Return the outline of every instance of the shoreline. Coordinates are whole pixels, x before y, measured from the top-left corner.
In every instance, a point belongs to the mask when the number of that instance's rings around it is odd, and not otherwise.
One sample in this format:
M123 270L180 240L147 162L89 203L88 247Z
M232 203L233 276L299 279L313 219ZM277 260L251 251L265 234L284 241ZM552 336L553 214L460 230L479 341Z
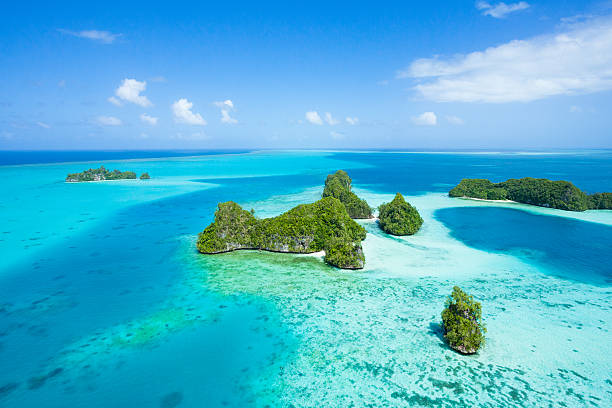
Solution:
M463 196L461 197L456 197L456 198L468 200L480 201L484 202L501 203L512 203L519 204L521 203L511 200L497 200L483 199L471 197Z

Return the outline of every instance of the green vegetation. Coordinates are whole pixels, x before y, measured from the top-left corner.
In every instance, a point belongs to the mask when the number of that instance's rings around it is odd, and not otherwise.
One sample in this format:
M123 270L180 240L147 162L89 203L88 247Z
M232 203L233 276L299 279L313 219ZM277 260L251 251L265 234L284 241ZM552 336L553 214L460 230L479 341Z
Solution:
M326 252L325 262L343 269L358 269L363 268L365 261L360 242L366 237L365 229L350 218L343 204L335 198L327 197L311 204L302 204L276 217L263 219L258 219L250 212L243 209L234 202L220 203L215 214L215 221L199 234L197 244L198 251L207 254L219 253L242 249L258 249L276 252L301 253Z
M394 199L389 203L385 203L379 206L379 225L382 230L389 234L401 236L406 235L413 235L418 231L423 223L423 220L415 207L411 206L400 193L397 193Z
M612 209L612 193L596 193L589 196L591 206L589 207L592 209L608 209L608 210Z
M480 347L485 344L484 333L487 331L482 322L481 311L481 303L474 301L472 296L455 286L451 295L446 299L445 308L442 313L444 336L451 348L465 354L472 354L477 352Z
M141 174L140 179L143 180L147 180L151 178L149 174L146 172L145 172Z
M99 169L89 169L84 171L80 173L76 173L68 174L66 178L66 182L76 182L99 181L109 180L130 179L136 179L136 173L129 171L122 172L118 170L109 171L102 165Z
M360 199L356 194L351 191L351 183L352 181L346 172L342 170L338 170L335 174L328 175L325 182L325 187L321 198L334 197L340 200L344 205L350 217L356 219L372 218L372 210L365 200Z
M510 200L526 204L572 211L584 211L590 209L612 209L612 193L598 193L589 196L568 181L553 181L546 179L524 178L520 179L512 179L499 183L494 183L485 179L464 179L448 193L450 197L467 197L492 200Z

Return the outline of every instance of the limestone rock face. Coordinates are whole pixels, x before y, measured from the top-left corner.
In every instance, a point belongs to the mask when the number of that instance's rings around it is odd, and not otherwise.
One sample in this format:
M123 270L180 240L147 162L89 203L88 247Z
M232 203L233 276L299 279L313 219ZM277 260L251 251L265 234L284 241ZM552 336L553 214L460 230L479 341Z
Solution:
M258 249L276 252L297 253L309 253L325 251L325 261L334 266L345 269L360 269L364 267L365 259L360 245L366 234L365 229L350 218L343 204L335 198L328 197L311 204L302 204L274 218L259 219L233 202L220 203L215 214L215 221L199 234L197 244L198 251L207 254L213 254L243 249Z

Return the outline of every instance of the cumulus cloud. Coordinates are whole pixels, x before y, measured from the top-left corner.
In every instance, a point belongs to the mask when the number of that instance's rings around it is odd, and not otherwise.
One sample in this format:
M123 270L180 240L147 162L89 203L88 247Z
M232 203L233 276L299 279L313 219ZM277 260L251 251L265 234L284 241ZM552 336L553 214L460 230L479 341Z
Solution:
M525 40L517 40L498 46L447 59L436 58L420 59L415 61L405 70L398 73L399 78L411 77L422 82L413 88L426 99L441 102L494 102L499 103L520 101L525 102L560 95L582 94L598 92L612 89L612 19L605 18L574 26L561 33L537 37Z
M221 112L222 115L221 120L222 123L232 124L236 124L238 121L234 118L231 117L228 111L229 110L222 109Z
M477 9L481 10L483 15L488 16L486 15L496 18L503 18L507 15L511 13L529 8L530 6L527 2L523 1L507 4L503 2L498 3L493 5L485 1L479 1L476 5Z
M318 125L323 125L323 122L321 118L318 113L319 112L313 111L308 111L310 112L306 112L305 116L307 121L313 124Z
M424 113L418 116L412 118L413 123L417 125L424 126L433 126L437 124L437 117L434 112L424 112Z
M356 117L346 117L346 122L350 125L357 125L359 123L359 119Z
M223 101L219 101L213 102L214 105L220 108L224 109L228 109L232 110L234 109L234 105L232 101L228 99L228 100Z
M333 118L333 117L330 112L326 112L325 115L325 121L330 125L336 125L340 122L337 119Z
M173 103L172 109L176 123L184 123L194 125L198 125L203 126L207 124L200 114L192 112L193 103L189 102L186 98L182 98Z
M58 29L58 31L64 34L76 37L83 38L91 40L105 44L110 44L112 43L123 34L112 33L108 31L93 30L89 30L75 31L63 29Z
M128 79L126 78L116 90L115 94L119 99L111 97L108 100L112 103L120 105L121 103L119 100L133 103L145 107L151 106L152 104L146 96L140 94L146 90L146 81L138 81L134 79Z
M217 101L212 103L221 109L221 122L229 124L236 124L238 121L234 118L231 117L230 112L232 110L234 110L234 105L232 101L228 99L224 101Z
M121 106L123 105L121 101L115 97L113 96L112 96L107 99L110 103L111 103L117 106Z
M464 120L457 116L451 115L445 117L450 124L457 125L462 125L465 123Z
M159 118L150 116L148 114L144 113L140 115L140 117L141 121L148 124L153 125L153 126L157 124Z
M99 116L96 118L96 122L100 125L107 126L118 126L122 124L121 120L115 117L111 116Z

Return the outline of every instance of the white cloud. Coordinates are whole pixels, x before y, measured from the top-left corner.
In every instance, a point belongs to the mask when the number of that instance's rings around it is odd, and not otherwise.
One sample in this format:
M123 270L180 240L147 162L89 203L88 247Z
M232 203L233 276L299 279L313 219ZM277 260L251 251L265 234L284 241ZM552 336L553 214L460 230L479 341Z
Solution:
M228 99L229 100L222 101L218 101L212 103L219 108L232 110L234 109L234 105L232 101Z
M572 113L578 113L582 112L582 108L578 106L574 105L572 106L571 106L569 110L571 114Z
M140 115L140 117L141 121L149 124L154 126L155 125L157 124L159 118L150 116L148 114L144 113Z
M229 111L225 109L222 109L221 112L222 116L221 121L222 123L235 124L238 122L235 118L233 118L229 115Z
M217 101L212 103L221 109L221 116L222 114L221 121L223 123L232 124L236 124L238 121L230 116L230 111L234 110L234 105L232 101L228 99L224 101Z
M357 125L359 123L359 119L356 117L346 117L346 122L351 125Z
M152 104L146 96L140 95L140 93L146 91L146 81L138 81L134 79L129 79L125 78L121 85L116 89L115 94L120 100L126 101L145 107L151 106ZM116 98L112 97L108 100L116 105Z
M37 125L43 128L48 129L51 127L49 124L42 122L38 121L40 122L36 122Z
M464 120L457 116L451 115L445 117L450 124L457 125L462 125L465 123Z
M117 106L121 106L123 105L121 101L115 97L113 96L112 96L107 99L110 103L111 103Z
M184 123L194 125L206 125L207 123L202 117L199 113L195 113L191 111L193 104L186 99L182 98L173 103L172 109L176 122L180 123Z
M122 124L121 120L115 117L111 116L98 116L96 120L97 123L101 125L108 126L118 126Z
M340 122L337 119L333 118L330 112L326 112L325 115L325 121L330 125L336 125Z
M338 140L343 139L345 137L344 133L333 131L331 131L330 134L333 139Z
M424 112L424 113L418 116L412 118L413 123L417 125L426 126L433 126L437 124L437 117L434 112Z
M114 42L114 41L123 34L118 34L107 31L92 30L74 31L63 29L58 29L59 32L69 35L81 38L89 39L95 41L106 44L110 44Z
M592 93L612 89L612 18L596 20L578 25L562 33L532 38L527 40L517 40L479 52L474 52L448 59L433 58L416 60L404 71L398 73L398 77L409 77L424 81L413 88L426 99L441 102L523 102L546 98L550 96Z
M323 125L323 122L321 118L318 113L319 112L314 111L310 111L305 113L306 120L313 124L319 125Z
M503 2L498 3L493 5L485 1L481 1L476 4L477 9L482 10L482 14L486 16L490 16L496 18L503 18L510 13L526 9L530 7L528 3L524 1L519 1L521 2L507 4Z

